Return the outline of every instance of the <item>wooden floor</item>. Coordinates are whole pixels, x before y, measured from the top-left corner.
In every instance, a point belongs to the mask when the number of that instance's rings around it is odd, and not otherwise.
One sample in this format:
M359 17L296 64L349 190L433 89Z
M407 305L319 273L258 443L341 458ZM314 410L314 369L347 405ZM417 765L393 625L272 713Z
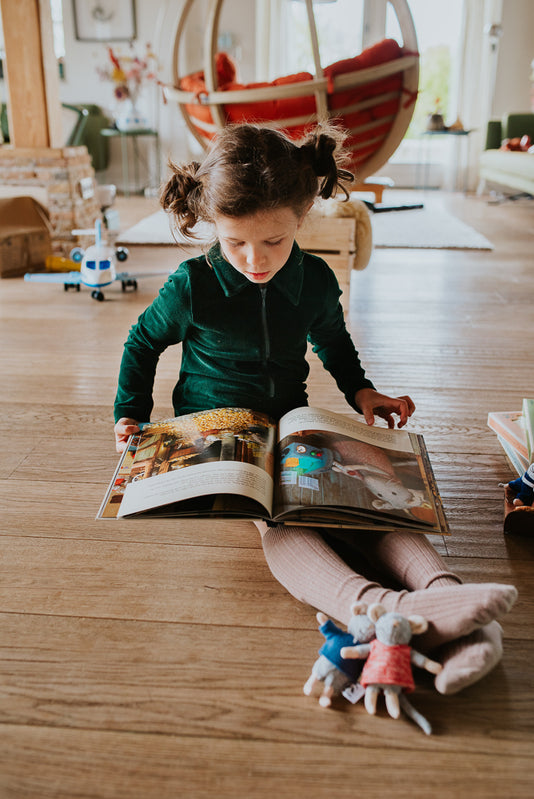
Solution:
M19 279L1 281L0 484L1 527L0 590L0 799L88 798L161 799L310 798L461 797L534 797L534 539L504 538L501 482L512 477L495 436L485 427L488 410L519 409L522 396L534 396L534 371L532 366L534 203L522 202L490 207L483 198L445 196L447 207L491 239L494 251L376 250L366 271L353 274L349 323L371 378L386 392L411 393L418 408L412 427L425 435L453 534L448 540L433 539L450 566L467 580L513 582L520 598L505 622L505 655L501 665L481 682L457 696L443 697L420 675L413 703L433 722L435 733L430 739L408 720L391 721L381 705L378 717L369 717L361 704L326 711L301 691L321 642L312 609L297 602L270 576L255 529L250 523L98 522L93 520L116 462L112 430L112 406L122 345L132 322L156 294L163 278L154 275L142 282L136 295L109 288L106 303L93 302L88 291L67 294L59 287L24 283ZM181 259L175 248L133 248L127 266L133 270L170 268ZM350 409L314 360L310 403L345 412ZM161 361L154 418L170 415L170 394L179 356L168 351ZM119 204L126 225L156 208L134 197Z

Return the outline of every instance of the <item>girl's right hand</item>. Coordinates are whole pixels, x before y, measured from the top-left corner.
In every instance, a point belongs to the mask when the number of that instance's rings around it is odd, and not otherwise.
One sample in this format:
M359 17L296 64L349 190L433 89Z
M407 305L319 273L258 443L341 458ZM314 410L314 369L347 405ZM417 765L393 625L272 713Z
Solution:
M114 430L115 433L116 447L117 452L122 453L126 448L129 437L140 430L138 423L135 419L125 417L120 419L115 425Z

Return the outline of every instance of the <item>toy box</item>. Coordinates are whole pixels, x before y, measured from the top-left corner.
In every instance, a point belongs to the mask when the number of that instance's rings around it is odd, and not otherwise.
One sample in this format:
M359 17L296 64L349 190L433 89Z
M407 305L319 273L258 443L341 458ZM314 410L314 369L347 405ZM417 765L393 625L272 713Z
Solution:
M0 198L0 278L23 276L26 272L43 271L45 267L45 258L52 253L49 216L47 210L33 198L28 196L17 196L19 197Z

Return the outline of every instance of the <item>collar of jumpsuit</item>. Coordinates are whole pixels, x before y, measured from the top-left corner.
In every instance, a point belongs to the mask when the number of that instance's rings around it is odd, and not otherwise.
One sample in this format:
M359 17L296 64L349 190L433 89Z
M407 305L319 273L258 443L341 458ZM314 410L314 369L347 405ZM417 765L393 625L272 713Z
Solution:
M284 267L266 284L259 284L259 286L273 286L293 304L298 305L302 291L304 272L302 266L303 254L295 241L290 255ZM249 279L230 264L222 253L220 245L216 244L208 252L207 259L214 271L226 296L231 297L252 285Z

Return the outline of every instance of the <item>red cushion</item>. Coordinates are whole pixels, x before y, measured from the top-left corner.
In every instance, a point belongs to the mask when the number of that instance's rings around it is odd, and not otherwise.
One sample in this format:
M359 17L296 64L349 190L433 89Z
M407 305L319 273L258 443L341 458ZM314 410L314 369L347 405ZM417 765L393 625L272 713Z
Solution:
M224 52L219 52L216 54L215 61L216 71L218 86L222 86L235 80L236 76L236 69L235 64L228 54Z
M223 87L235 80L236 74L236 69L234 63L226 53L221 52L216 54L215 62L217 83L218 87ZM202 93L206 93L205 75L203 69L185 76L180 79L180 88L187 92Z
M312 116L316 111L314 94L303 97L287 98L252 103L248 102L223 106L226 122L237 123L246 121L253 122L267 122L273 120L281 120L296 116ZM245 90L291 84L312 80L313 76L307 72L302 72L291 75L280 77L271 82L263 82L244 84L220 81L219 90L224 91ZM206 92L206 87L203 70L186 76L180 80L180 89L200 95ZM209 106L199 104L187 104L186 108L192 118L207 123L214 123ZM303 133L303 126L295 126L292 130L292 135L299 136ZM223 74L230 74L219 69L219 56L225 54L218 54L216 64L219 79ZM213 134L200 130L200 134L206 138L212 138ZM225 61L221 60L221 66L226 66Z
M315 99L314 94L301 97L286 98L250 103L230 104L224 107L228 121L236 123L247 121L259 121L281 120L297 116L312 116L315 112ZM226 86L224 90L239 90L260 88L291 84L312 80L313 76L309 73L304 72L279 78L269 83L233 84Z
M340 60L325 68L324 73L325 77L332 79L339 75L360 70L365 69L402 57L403 51L397 41L392 39L386 39L370 47L365 50L359 55L349 59Z
M339 110L343 126L350 130L375 121L368 138L385 137L392 123L386 118L397 113L400 100L399 96L368 109L343 113L343 109L385 92L400 92L403 82L402 71L369 83L333 93L333 81L336 76L364 69L403 57L403 50L394 39L385 39L352 58L338 61L324 69L324 74L329 83L328 105L330 110ZM254 103L248 102L223 106L224 118L231 123L276 121L298 117L312 117L316 112L315 96L311 94L303 97L287 98ZM225 53L218 53L216 57L217 77L221 91L243 90L296 83L314 79L310 73L303 72L278 78L270 83L258 83L242 84L235 82L235 66ZM181 79L180 88L200 94L206 92L204 73L199 71ZM213 124L213 119L209 106L198 103L186 106L194 124L194 119ZM357 151L353 159L361 161L377 148L374 143ZM293 137L301 136L308 125L304 124L286 128L286 132ZM200 129L201 136L211 139L214 134ZM362 139L356 134L352 144ZM352 143L350 137L348 143L349 150Z
M403 57L403 50L394 39L386 39L370 47L354 58L341 60L325 68L324 73L329 82L328 109L339 111L344 127L350 131L369 124L367 135L369 139L384 139L391 128L392 120L386 117L394 117L398 111L400 100L400 92L403 82L403 77L401 71L380 79L340 91L333 91L333 81L336 76L354 72L394 60ZM346 140L347 149L355 148L351 160L353 166L363 161L377 149L376 141L362 147L362 135L357 133ZM397 97L359 111L342 111L349 107L382 94L393 92L399 93Z

